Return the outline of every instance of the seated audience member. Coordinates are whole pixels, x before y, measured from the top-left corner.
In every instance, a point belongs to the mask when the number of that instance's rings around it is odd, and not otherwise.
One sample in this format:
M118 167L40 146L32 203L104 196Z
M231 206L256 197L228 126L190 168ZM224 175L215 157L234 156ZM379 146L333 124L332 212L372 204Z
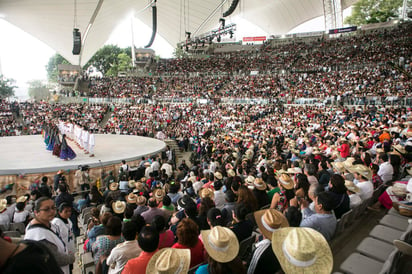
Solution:
M196 274L203 274L208 273L215 274L219 273L236 274L246 273L246 270L242 262L238 256L239 250L239 242L238 242L235 234L228 228L219 226L215 226L210 230L203 230L201 233L208 256L208 264L202 265L196 270Z
M149 209L146 205L147 200L145 196L141 195L137 197L136 202L137 206L133 213L134 216L138 215L142 215L141 214Z
M59 237L56 233L54 226L51 225L51 221L52 221L56 213L56 209L54 201L50 198L45 196L40 198L36 201L34 209L35 217L33 220L31 220L26 229L24 239L27 240L41 241L51 252L55 258L62 271L66 274L70 274L69 265L74 263L75 257L73 253L69 253L63 241Z
M227 190L225 194L225 203L222 210L221 209L223 220L223 226L227 226L231 221L232 223L233 213L234 209L236 205L235 198L236 198L234 193L230 190Z
M146 269L149 261L154 254L158 251L159 239L159 235L157 231L154 227L148 226L144 226L140 232L138 236L138 243L142 251L138 257L129 260L126 264L121 274L146 274Z
M175 241L175 237L174 233L170 230L166 228L166 224L165 220L162 216L158 215L153 218L151 225L152 226L158 231L159 235L159 244L158 249L160 249L168 247L172 247Z
M272 248L281 267L284 273L315 273L326 274L332 272L333 264L333 258L331 250L327 241L322 234L311 228L294 228L282 228L276 231L272 235Z
M266 183L261 179L263 178L256 178L254 182L254 187L253 191L252 191L258 203L258 208L262 208L262 207L267 205L270 203L269 198L266 191L267 187Z
M284 213L285 216L288 221L290 227L299 227L302 219L302 214L298 208L299 207L294 206L290 206L289 209L288 207Z
M253 253L251 261L248 269L248 273L275 273L281 269L278 261L275 256L271 247L272 233L274 233L279 229L285 227L289 227L288 221L284 215L280 212L274 209L269 209L265 210L261 210L254 213L255 220L263 236L263 240L257 243L256 248Z
M74 254L76 250L75 249L75 237L73 233L73 225L70 219L72 212L72 205L65 203L61 203L59 207L58 206L58 211L56 216L51 222L56 230L56 234L62 239L65 245L68 252Z
M150 198L148 201L148 203L149 209L140 214L145 219L146 223L151 223L154 217L160 215L158 216L162 216L166 221L166 215L164 211L157 207L157 202L155 198Z
M236 205L234 212L233 213L233 218L234 224L230 227L237 237L239 243L250 236L252 234L253 228L253 224L250 220L246 220L246 216L249 212L248 210L243 203Z
M219 209L215 208L212 208L208 210L207 215L207 221L211 229L212 228L216 226L225 226L221 211Z
M7 213L7 200L5 199L0 199L0 225L4 226L6 230L7 229L8 229L10 225L10 219L8 214Z
M184 274L188 273L189 269L190 261L190 249L181 249L165 248L160 250L153 255L149 262L147 266L146 273L167 273L180 274Z
M40 241L32 241L28 240L22 241L18 244L10 242L3 237L3 233L0 228L0 269L2 274L13 274L17 273L34 274L40 273L45 274L50 274L61 273L61 269L58 264L51 250L50 250Z
M214 182L214 198L213 198L216 208L221 209L223 208L225 201L225 195L222 188L223 186L223 184L221 180Z
M25 202L17 202L16 205L16 209L14 213L13 219L13 223L24 223L26 226L30 219L31 219L30 214L25 208Z
M190 267L192 267L201 263L204 261L204 247L202 241L200 241L198 237L199 233L199 229L197 224L193 220L189 218L184 218L178 223L176 234L177 238L177 242L171 248L187 249L185 248L190 249L191 256L191 260Z
M111 216L108 220L106 226L105 225L106 230L106 234L98 237L92 246L93 258L96 266L100 261L103 255L105 259L109 255L112 249L118 244L125 241L121 235L122 224L120 218L116 216Z
M350 210L350 201L348 196L346 192L345 182L344 178L341 175L335 174L333 176L332 174L329 184L329 192L331 195L334 201L334 205L333 210L336 218L339 219L345 213Z
M337 223L336 218L332 213L334 203L333 198L330 193L326 192L320 192L315 201L315 212L311 211L308 207L308 202L305 200L301 200L301 207L303 218L300 225L302 227L309 227L314 229L320 232L324 236L326 240L330 241L334 235Z
M92 220L88 225L92 227L90 229L88 228L87 236L88 238L85 243L85 250L88 251L92 251L92 246L96 240L97 237L105 234L105 228L109 219L114 215L110 214L112 213L106 212L105 213L101 215L99 219L92 215Z
M292 179L286 174L281 174L278 179L279 186L280 188L280 192L275 193L273 196L270 207L279 211L282 212L288 207L289 202L287 198L287 192L289 191L293 191L294 185L294 183Z
M348 192L350 203L350 207L351 209L355 208L361 204L362 202L362 201L359 195L360 191L360 190L352 181L346 180L345 181L345 185L347 189L347 194Z
M354 165L354 166L350 168L350 172L353 174L354 178L353 182L360 190L360 194L359 194L362 200L363 201L372 197L374 191L372 182L370 180L372 174L370 169L363 165Z
M123 237L125 240L125 242L119 244L114 247L107 258L106 263L109 267L108 274L117 274L121 272L128 261L130 259L138 257L142 251L138 244L136 239L137 235L137 226L135 222L127 222L123 224L122 233Z

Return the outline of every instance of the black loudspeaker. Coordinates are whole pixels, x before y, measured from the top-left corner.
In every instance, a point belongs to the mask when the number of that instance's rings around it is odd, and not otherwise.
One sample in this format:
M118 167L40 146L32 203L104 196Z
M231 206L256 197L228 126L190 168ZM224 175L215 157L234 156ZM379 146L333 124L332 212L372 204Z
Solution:
M73 28L73 49L72 51L73 55L79 55L81 50L81 32L80 34L79 29L75 28L74 30Z

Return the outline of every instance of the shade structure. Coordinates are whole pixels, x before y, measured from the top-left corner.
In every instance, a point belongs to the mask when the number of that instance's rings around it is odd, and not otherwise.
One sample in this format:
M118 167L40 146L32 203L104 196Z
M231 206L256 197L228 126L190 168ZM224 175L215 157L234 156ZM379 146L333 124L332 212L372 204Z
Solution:
M0 0L0 18L5 20L42 41L48 45L74 65L84 66L97 50L103 46L117 26L128 16L133 16L148 26L152 26L151 1L144 0L7 0ZM185 39L185 31L191 32L195 36L215 29L224 12L228 10L233 0L157 0L157 33L173 46ZM225 19L229 21L236 16L240 17L259 27L269 34L285 34L297 26L307 21L323 14L323 0L240 0L236 10ZM81 31L83 44L80 55L72 55L73 41L72 31L75 26ZM358 0L342 0L342 9L347 8Z

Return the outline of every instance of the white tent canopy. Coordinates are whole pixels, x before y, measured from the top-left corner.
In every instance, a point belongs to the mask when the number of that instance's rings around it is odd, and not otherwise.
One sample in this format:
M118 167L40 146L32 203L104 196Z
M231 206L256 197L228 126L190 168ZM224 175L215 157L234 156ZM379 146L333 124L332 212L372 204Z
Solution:
M150 5L152 1L142 0L0 0L0 17L42 41L58 52L71 63L83 66L108 39L116 27L127 17L132 15L150 27L152 26L152 14ZM216 27L223 13L228 9L233 0L157 0L157 34L163 36L173 47L180 41L185 40L185 31L192 32L192 37L211 30ZM295 27L307 21L323 14L323 0L239 0L238 6L233 14L225 18L229 22L233 16L240 16L270 34L285 34ZM72 55L73 40L72 33L75 24L82 34L82 50L80 56ZM347 8L357 0L342 0L342 9Z

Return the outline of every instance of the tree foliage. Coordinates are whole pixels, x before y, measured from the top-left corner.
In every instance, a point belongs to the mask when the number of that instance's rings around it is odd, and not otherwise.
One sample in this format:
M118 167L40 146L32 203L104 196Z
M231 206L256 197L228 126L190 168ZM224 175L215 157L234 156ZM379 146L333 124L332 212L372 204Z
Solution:
M398 18L403 4L403 0L360 0L354 4L351 15L345 19L345 23L347 24L360 26L361 25L373 23L385 22L391 19Z
M115 76L119 71L128 70L131 66L131 47L125 48L120 48L115 45L106 45L97 51L94 55L87 63L84 67L85 70L91 65L95 66L101 72L106 75L110 75Z
M28 82L29 86L28 88L28 92L30 97L37 101L38 100L46 99L50 94L50 93L46 85L40 80L33 80Z
M46 65L46 69L48 77L49 82L57 82L58 76L58 65L61 64L71 64L65 58L60 55L61 54L56 53L56 54L52 56L49 60L48 64Z
M0 98L2 99L14 96L14 89L17 87L13 85L16 82L12 79L9 79L0 74Z

